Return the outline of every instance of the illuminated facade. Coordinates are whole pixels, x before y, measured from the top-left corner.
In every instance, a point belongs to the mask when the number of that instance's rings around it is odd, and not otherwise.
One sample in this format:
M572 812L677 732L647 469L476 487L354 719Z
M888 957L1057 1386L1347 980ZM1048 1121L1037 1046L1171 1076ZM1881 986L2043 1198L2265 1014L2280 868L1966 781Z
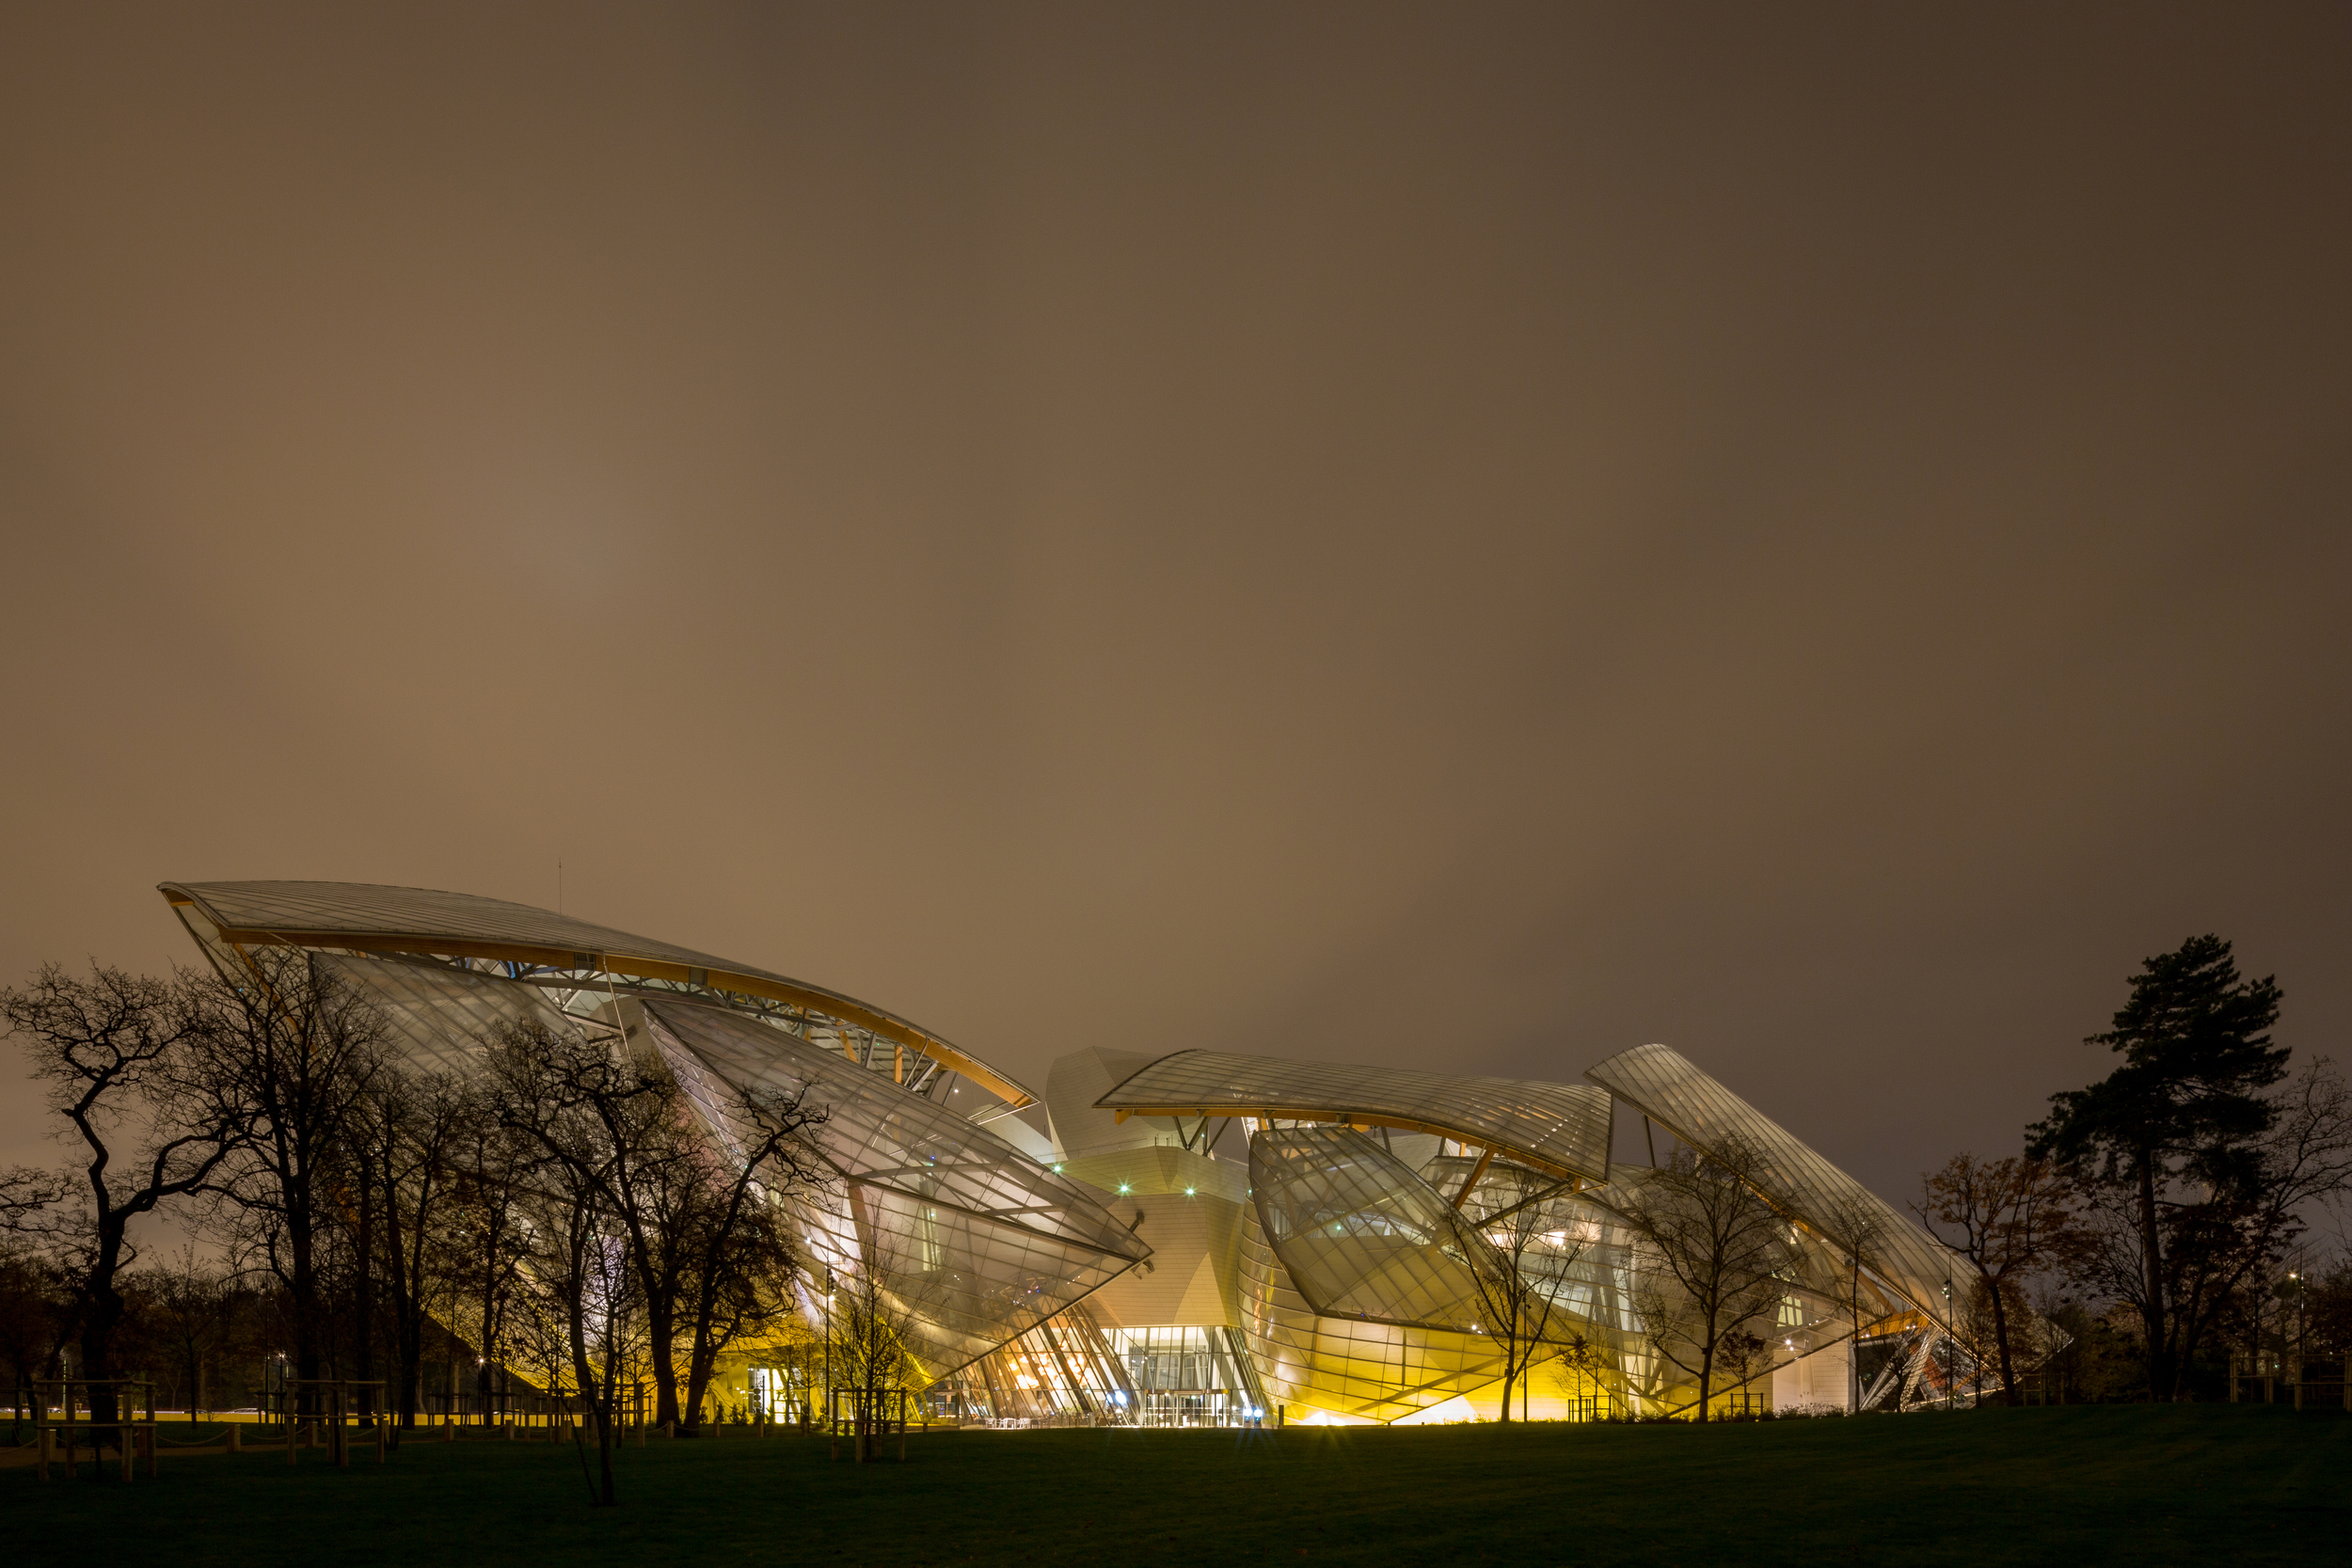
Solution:
M812 1142L830 1180L787 1200L815 1291L825 1275L873 1275L925 1380L976 1367L1052 1321L1067 1335L1074 1304L1150 1254L1083 1183L1051 1170L1045 1142L1017 1117L1035 1098L1008 1075L895 1014L781 974L514 904L431 891L348 884L237 882L165 884L162 890L199 947L228 975L244 974L257 947L306 949L314 967L365 992L387 1017L408 1065L424 1070L468 1071L497 1025L529 1020L588 1036L665 1064L721 1150L739 1147L730 1107L747 1091L798 1092L827 1113ZM813 1293L803 1304L812 1322L821 1321L824 1304Z
M964 1049L881 1008L787 976L526 907L450 894L348 883L167 883L162 890L208 958L233 975L256 947L291 947L377 1001L415 1066L465 1071L492 1026L532 1018L665 1063L722 1151L739 1145L729 1106L744 1092L797 1092L828 1113L814 1143L830 1180L787 1201L810 1270L876 1280L941 1413L1004 1421L1063 1419L1145 1425L1443 1420L1499 1415L1504 1351L1494 1335L1498 1301L1534 1300L1541 1321L1512 1412L1540 1418L1688 1412L1697 1390L1660 1337L1674 1294L1628 1218L1656 1179L1648 1167L1610 1166L1618 1110L1703 1154L1735 1137L1754 1154L1747 1180L1775 1227L1774 1309L1714 1386L1721 1409L1867 1406L1947 1398L1971 1364L1952 1325L1954 1261L1927 1233L1671 1050L1648 1044L1606 1059L1576 1085L1480 1078L1187 1051L1156 1059L1096 1047L1055 1062L1041 1098Z
M1676 1291L1626 1217L1656 1178L1648 1167L1611 1166L1609 1149L1617 1108L1696 1151L1723 1148L1733 1135L1752 1151L1751 1196L1776 1223L1772 1306L1712 1384L1716 1412L1869 1407L1945 1399L1976 1367L1950 1329L1954 1259L1919 1227L1666 1046L1646 1045L1606 1059L1577 1085L1354 1068L1195 1051L1120 1063L1132 1069L1085 1106L1047 1087L1057 1139L1089 1150L1068 1167L1089 1180L1120 1137L1181 1166L1162 1182L1208 1191L1204 1169L1246 1172L1232 1295L1221 1304L1268 1399L1294 1419L1364 1423L1493 1418L1501 1413L1504 1354L1494 1330L1517 1275L1531 1371L1517 1381L1513 1413L1546 1419L1689 1412L1697 1401L1696 1380L1664 1354ZM1154 1267L1198 1275L1192 1243L1146 1212L1136 1232L1155 1246ZM1245 1157L1209 1159L1232 1126L1243 1133Z

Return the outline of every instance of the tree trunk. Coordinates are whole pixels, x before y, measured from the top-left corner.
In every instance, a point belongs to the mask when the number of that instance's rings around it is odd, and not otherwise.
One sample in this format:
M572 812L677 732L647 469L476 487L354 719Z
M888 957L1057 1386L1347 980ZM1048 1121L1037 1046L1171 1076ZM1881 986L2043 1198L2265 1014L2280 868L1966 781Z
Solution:
M1989 1275L1983 1275L1985 1285L1990 1293L2004 1405L2014 1407L2017 1403L2017 1393L2010 1349L2009 1325L1999 1281Z
M715 1371L715 1354L708 1349L707 1338L698 1330L696 1340L690 1349L685 1408L690 1420L698 1419L698 1413Z
M619 1338L616 1315L608 1309L605 1336L605 1363L599 1420L600 1467L604 1506L616 1506L616 1497L612 1459L619 1401L618 1374L619 1367Z
M421 1401L422 1319L408 1301L403 1301L400 1310L401 1321L397 1325L397 1423L400 1428L412 1430L416 1427Z
M288 1243L292 1265L290 1290L293 1300L295 1376L299 1380L314 1380L320 1375L320 1356L316 1335L317 1295L312 1256L312 1239L306 1225L290 1208ZM310 1415L317 1390L307 1386L300 1388L294 1409L303 1415Z
M590 1359L585 1338L586 1306L576 1275L565 1294L566 1335L576 1380L592 1411L596 1409L597 1381ZM600 1432L599 1438L600 1462L603 1471L600 1481L590 1484L592 1507L604 1506L610 1499L609 1445Z
M90 1276L89 1307L80 1334L82 1378L105 1381L115 1375L112 1353L113 1339L127 1307L114 1282L120 1261L128 1217L112 1212L102 1199L97 1228L97 1259ZM110 1386L87 1389L93 1423L111 1422L119 1418L118 1395ZM103 1444L100 1433L92 1433L93 1445ZM106 1477L103 1464L96 1472L101 1481ZM70 1401L72 1392L70 1386L65 1391Z
M87 1388L91 1422L97 1426L118 1419L118 1391L102 1384L114 1376L111 1343L125 1312L123 1300L108 1280L92 1291L90 1308L81 1335L81 1377L103 1385ZM94 1431L90 1437L95 1448L103 1448L105 1438L102 1433ZM107 1476L103 1464L96 1473L102 1481ZM69 1400L72 1395L70 1386L66 1391Z
M421 1260L412 1260L403 1222L392 1163L393 1153L388 1130L384 1159L386 1284L393 1321L392 1382L385 1412L394 1424L394 1432L415 1429L421 1354ZM419 1176L424 1186L419 1196L420 1229L423 1228L424 1212L434 1176L429 1168Z
M357 1234L355 1249L354 1307L356 1341L355 1375L362 1385L374 1380L373 1333L375 1311L374 1241L376 1193L366 1160L358 1162ZM361 1414L380 1418L375 1390L363 1387L357 1391Z
M2169 1329L2164 1296L2163 1260L2154 1191L2154 1151L2142 1148L2138 1164L2139 1215L2143 1259L2143 1328L2152 1402L2167 1402L2174 1396L2171 1359L2168 1341Z
M1859 1257L1857 1251L1851 1260L1850 1303L1851 1307L1853 1330L1848 1356L1849 1382L1848 1398L1848 1415L1859 1414L1860 1377L1859 1355L1863 1328L1859 1292Z
M478 1397L484 1401L483 1418L486 1423L489 1368L488 1351L491 1347L496 1317L496 1286L494 1264L492 1270L485 1273L482 1307L476 1381Z
M651 1296L646 1304L651 1371L656 1385L656 1423L679 1419L678 1382L674 1353L675 1315L675 1305Z

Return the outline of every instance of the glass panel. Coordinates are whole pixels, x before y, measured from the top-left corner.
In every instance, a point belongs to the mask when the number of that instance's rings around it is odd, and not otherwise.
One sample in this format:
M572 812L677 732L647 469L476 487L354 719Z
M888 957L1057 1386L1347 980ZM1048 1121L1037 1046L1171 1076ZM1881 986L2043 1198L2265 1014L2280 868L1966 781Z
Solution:
M558 1012L539 988L464 972L442 965L316 953L311 961L321 973L338 977L367 992L391 1024L399 1050L409 1066L423 1071L467 1072L478 1065L484 1037L500 1024L532 1020L567 1033L578 1029L579 1022Z
M1849 1250L1838 1243L1856 1216L1866 1216L1878 1234L1863 1248L1864 1278L1881 1283L1898 1299L1887 1302L1890 1312L1906 1306L1943 1321L1950 1315L1943 1287L1957 1276L1950 1255L1917 1225L1667 1046L1652 1043L1612 1056L1586 1074L1693 1148L1705 1150L1734 1133L1747 1140L1761 1155L1760 1195L1825 1244L1834 1261L1813 1263L1814 1270L1833 1269Z
M745 1130L734 1125L733 1089L803 1093L828 1115L811 1141L836 1179L823 1191L792 1198L804 1243L817 1259L841 1272L875 1269L928 1374L934 1377L987 1354L1055 1315L1151 1252L1076 1182L1055 1173L951 1112L758 1019L705 1006L647 1001L643 1007L652 1039L703 1110L739 1149Z
M1501 1374L1502 1355L1486 1337L1318 1316L1298 1292L1268 1244L1255 1205L1244 1207L1241 1266L1244 1340L1270 1400L1376 1421L1391 1421L1492 1383Z
M230 930L348 936L355 950L393 944L408 951L416 940L553 950L564 955L616 955L651 959L689 971L718 971L777 983L816 999L817 1011L837 1003L848 1016L884 1021L914 1037L936 1039L912 1023L869 1005L780 974L520 904L442 891L369 884L297 881L224 881L163 885L166 892L192 898L204 917ZM1035 1098L969 1053L957 1053L1028 1099Z
M1590 1085L1466 1077L1323 1063L1309 1063L1201 1051L1185 1051L1161 1058L1119 1085L1096 1103L1105 1108L1204 1114L1210 1112L1341 1123L1357 1121L1409 1123L1433 1129L1543 1170L1597 1180L1607 1178L1612 1108L1608 1094Z
M1301 1296L1319 1316L1478 1333L1486 1309L1474 1268L1492 1266L1482 1244L1439 1194L1369 1137L1349 1128L1323 1125L1261 1132L1250 1142L1251 1184L1263 1236Z

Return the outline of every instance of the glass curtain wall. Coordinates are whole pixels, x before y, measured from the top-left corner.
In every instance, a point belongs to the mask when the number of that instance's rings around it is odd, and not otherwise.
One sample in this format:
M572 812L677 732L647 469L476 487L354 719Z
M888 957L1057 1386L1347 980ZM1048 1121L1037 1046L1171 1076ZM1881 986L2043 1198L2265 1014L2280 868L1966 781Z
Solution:
M1122 1358L1132 1390L1134 1424L1148 1427L1252 1425L1264 1418L1265 1405L1236 1334L1220 1326L1178 1326L1113 1330L1107 1335L1115 1353Z
M643 1008L653 1040L717 1130L739 1149L745 1145L741 1093L804 1094L827 1115L810 1141L834 1176L821 1191L788 1195L811 1258L847 1276L872 1270L898 1328L927 1383L1026 1334L1150 1253L1078 1183L1051 1171L959 1116L757 1019L704 1006L648 1000Z

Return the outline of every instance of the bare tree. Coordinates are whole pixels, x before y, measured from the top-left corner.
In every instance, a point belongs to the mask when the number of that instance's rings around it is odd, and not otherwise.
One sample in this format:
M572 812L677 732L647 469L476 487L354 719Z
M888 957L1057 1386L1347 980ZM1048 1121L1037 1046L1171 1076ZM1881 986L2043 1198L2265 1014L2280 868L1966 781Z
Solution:
M1590 1333L1581 1332L1559 1347L1549 1367L1565 1400L1573 1400L1591 1390L1596 1396L1604 1392L1602 1380L1610 1368L1612 1359Z
M526 1320L525 1342L535 1340L548 1391L561 1395L565 1372L583 1403L597 1444L596 1473L588 1481L592 1507L612 1507L617 1501L612 1463L623 1369L638 1307L625 1237L609 1207L598 1167L611 1159L592 1120L557 1110L545 1124L545 1155L525 1202L535 1242L527 1275L541 1302Z
M391 1324L395 1364L392 1407L401 1428L414 1429L419 1409L425 1325L437 1272L437 1244L454 1219L459 1201L457 1163L488 1109L485 1099L451 1074L413 1075L387 1066L362 1090L354 1119L357 1165L364 1172L363 1184L381 1203L374 1242Z
M355 1177L356 1124L367 1088L380 1069L388 1031L379 1011L356 988L316 966L299 950L262 948L247 953L245 973L214 974L199 982L202 1006L199 1051L182 1090L243 1121L247 1131L217 1188L228 1202L222 1215L234 1244L259 1258L287 1291L297 1379L319 1378L329 1309L322 1290L326 1254L341 1231L338 1185Z
M0 1174L0 1233L37 1230L45 1212L72 1196L75 1182L63 1171L17 1165Z
M72 1329L75 1315L60 1289L61 1272L41 1242L52 1209L71 1198L74 1182L63 1172L19 1166L0 1174L0 1358L9 1367L12 1429L21 1428L37 1376L55 1375L53 1364Z
M612 1461L626 1319L644 1307L630 1226L644 1221L644 1212L631 1213L660 1164L680 1157L674 1141L673 1087L665 1076L621 1060L610 1044L532 1022L504 1025L491 1035L488 1056L493 1114L532 1156L525 1190L538 1238L530 1272L560 1302L577 1386L589 1404L598 1438L598 1472L591 1490L597 1507L615 1502ZM647 1334L659 1358L667 1327L648 1315Z
M689 1203L678 1206L675 1252L682 1265L675 1277L688 1333L686 1408L691 1418L697 1413L721 1354L734 1343L789 1320L798 1308L791 1287L800 1258L776 1199L783 1192L816 1183L824 1174L808 1139L826 1116L800 1095L737 1095L727 1119L739 1132L739 1144L723 1163L696 1162ZM665 1351L658 1342L654 1352L657 1367Z
M684 1405L691 1417L699 1412L722 1356L738 1344L771 1337L796 1321L799 1309L792 1285L801 1261L782 1211L755 1189L742 1199L738 1213L717 1211L697 1229L691 1266L685 1280L681 1312L687 1332Z
M1773 1363L1772 1341L1756 1331L1752 1323L1724 1335L1718 1352L1718 1366L1733 1389L1744 1389L1756 1380L1771 1370ZM1742 1396L1752 1415L1754 1395Z
M1821 1223L1826 1238L1843 1258L1837 1279L1839 1307L1850 1323L1846 1408L1849 1414L1859 1412L1861 1400L1860 1355L1866 1322L1866 1307L1874 1310L1879 1304L1866 1297L1865 1271L1877 1272L1882 1268L1881 1251L1888 1233L1888 1213L1881 1204L1855 1192L1834 1200Z
M725 1109L735 1147L721 1154L660 1060L628 1061L606 1044L533 1024L510 1025L493 1039L493 1055L516 1106L535 1096L537 1107L507 1124L553 1151L533 1126L550 1117L583 1118L594 1126L603 1158L595 1168L603 1205L624 1235L644 1312L659 1421L682 1420L691 1432L718 1356L731 1339L773 1319L785 1303L793 1252L770 1202L773 1191L814 1180L818 1168L804 1140L823 1117L792 1096L738 1096ZM676 1354L681 1339L688 1345L687 1398L681 1405Z
M204 1401L206 1369L227 1343L232 1325L234 1291L226 1271L199 1257L192 1243L186 1244L165 1265L147 1271L142 1280L147 1331L156 1349L168 1355L179 1373L191 1426L198 1422Z
M1636 1283L1632 1306L1654 1353L1692 1378L1697 1386L1696 1418L1705 1422L1725 1341L1772 1319L1786 1291L1781 1275L1792 1260L1788 1225L1756 1196L1755 1178L1760 1159L1753 1145L1734 1133L1708 1151L1678 1148L1668 1163L1646 1173L1626 1196L1613 1203L1634 1241Z
M1972 1315L1980 1315L1994 1343L2004 1403L2017 1401L2012 1321L2025 1279L2040 1270L2069 1261L2079 1249L2082 1235L2074 1214L2073 1187L2051 1161L2011 1156L1987 1161L1964 1152L1954 1156L1942 1169L1923 1176L1923 1196L1912 1207L1937 1239L1970 1263L1981 1291L1971 1294ZM1972 1352L1980 1369L1984 1360L1980 1342Z
M771 1330L765 1354L772 1358L771 1365L785 1376L784 1394L771 1399L771 1418L780 1420L798 1420L814 1410L815 1391L821 1382L824 1348L822 1339L801 1317L796 1308L777 1320Z
M239 1106L187 1096L190 1058L204 1035L189 989L96 965L85 980L45 964L28 988L0 990L0 1013L32 1059L34 1078L46 1085L50 1109L65 1119L86 1160L72 1197L18 1218L40 1232L71 1282L80 1339L82 1377L103 1381L116 1376L112 1344L127 1308L119 1279L139 1256L128 1227L165 1202L205 1191L244 1140L247 1126ZM113 1390L93 1389L93 1417L103 1422L115 1418ZM133 1150L121 1172L114 1168L119 1150Z
M658 1064L627 1061L611 1043L534 1022L509 1023L493 1032L488 1044L497 1117L529 1148L539 1166L560 1165L575 1187L593 1191L596 1209L628 1243L627 1265L638 1271L647 1316L662 1419L675 1418L675 1362L662 1349L675 1342L676 1213L694 1180L693 1166L706 1156L689 1133L675 1084Z
M1474 1207L1476 1218L1466 1215L1465 1243L1489 1338L1504 1352L1501 1420L1509 1423L1515 1391L1524 1402L1535 1363L1559 1349L1552 1341L1565 1337L1571 1351L1583 1343L1583 1335L1566 1327L1561 1305L1570 1286L1570 1275L1585 1251L1584 1227L1561 1214L1561 1206L1548 1201L1568 1184L1523 1167L1494 1161L1466 1204Z
M0 1359L8 1369L14 1424L21 1428L36 1379L53 1368L61 1348L72 1330L73 1317L57 1268L44 1253L18 1237L0 1232Z
M533 1166L526 1141L500 1121L493 1101L485 1098L453 1138L453 1203L437 1231L437 1264L426 1276L426 1289L437 1289L449 1305L446 1322L463 1337L470 1336L476 1354L475 1393L486 1402L496 1366L504 1356L509 1311L519 1288L530 1241L520 1208Z
M906 1386L915 1366L906 1347L907 1324L903 1314L883 1290L877 1272L869 1268L843 1276L834 1299L830 1351L835 1393L847 1395L851 1407L856 1458L861 1464L874 1457L877 1432Z

